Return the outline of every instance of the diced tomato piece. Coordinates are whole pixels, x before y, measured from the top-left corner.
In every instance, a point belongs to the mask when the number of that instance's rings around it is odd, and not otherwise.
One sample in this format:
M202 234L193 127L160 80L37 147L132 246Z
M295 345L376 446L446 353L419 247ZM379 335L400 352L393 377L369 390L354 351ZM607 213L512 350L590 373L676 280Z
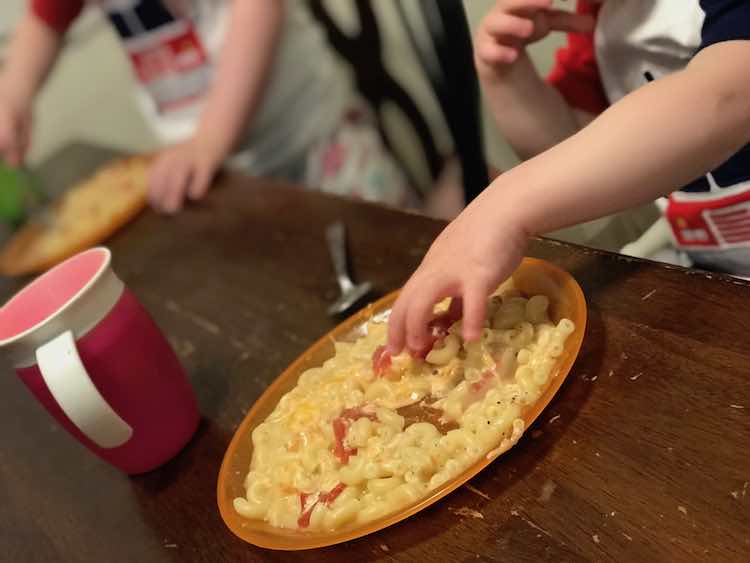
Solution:
M358 451L358 449L356 448L348 448L347 451L346 459L346 463L348 463L350 457L357 455Z
M496 374L492 371L488 371L483 374L479 380L472 383L469 387L470 393L464 397L463 402L464 408L468 408L468 406L483 399L492 386Z
M338 417L333 420L332 424L335 438L337 442L343 442L346 435L347 429L346 424L343 418Z
M415 359L424 360L434 346L435 341L432 341L424 348L420 350L409 350L409 354Z
M350 457L356 455L358 451L357 448L348 448L344 447L343 452L341 457L341 461L344 465L348 464L349 460Z
M341 414L340 417L347 420L355 421L361 418L368 418L373 421L377 421L377 416L375 413L365 412L362 407L354 407L352 408L344 409Z
M372 367L374 374L378 377L384 376L391 366L391 356L387 351L386 346L379 346L372 355Z
M357 448L347 448L344 442L348 428L345 420L341 417L337 417L332 422L335 440L335 443L333 451L335 457L343 464L347 464L350 456L357 454Z
M323 504L330 505L336 500L346 487L345 483L338 483L335 487L328 492L319 494L318 497L312 505L306 508L307 501L313 494L300 492L300 516L297 522L299 528L305 528L309 527L311 516L318 503L322 502Z
M306 506L309 497L314 495L309 493L300 492L299 496L300 498L300 516L297 523L299 528L305 528L309 527L311 515L315 507L318 503L319 499L314 502L308 507Z
M486 371L482 376L480 380L472 384L472 390L476 392L480 391L488 387L494 375L491 371Z
M327 493L321 494L320 501L328 505L332 504L338 497L343 491L347 486L343 483L339 483L332 489Z
M494 372L489 371L485 372L479 380L471 384L471 388L472 392L479 396L479 398L483 397L489 389L494 376Z
M495 374L490 371L485 371L480 380L475 382L471 384L471 392L475 394L474 400L478 400L484 397L490 389L491 384Z
M305 510L305 507L307 499L312 495L308 493L301 492L299 493L300 501L300 511L302 514Z
M310 520L311 514L312 511L308 511L304 513L298 518L297 524L299 528L305 528L309 527Z
M449 310L438 315L428 323L428 328L430 339L431 340L425 348L421 350L409 350L413 358L424 360L437 343L446 337L451 326L457 321L461 319L461 312L460 301L454 300L451 304Z
M350 423L361 418L368 418L373 421L377 420L377 415L374 413L365 412L360 406L342 410L341 415L332 421L335 441L333 452L336 458L343 464L347 464L350 457L357 454L357 448L349 448L344 443L348 429Z
M347 448L344 444L347 429L344 420L337 416L332 423L335 440L334 450L333 452L335 456L341 463L346 464L348 460Z

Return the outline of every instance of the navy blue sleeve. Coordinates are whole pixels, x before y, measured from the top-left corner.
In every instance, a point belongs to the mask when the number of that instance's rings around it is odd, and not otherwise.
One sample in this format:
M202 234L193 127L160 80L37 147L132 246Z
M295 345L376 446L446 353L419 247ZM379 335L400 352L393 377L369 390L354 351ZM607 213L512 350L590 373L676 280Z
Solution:
M750 0L700 0L700 4L705 14L705 19L702 31L701 49L720 42L732 40L750 40Z

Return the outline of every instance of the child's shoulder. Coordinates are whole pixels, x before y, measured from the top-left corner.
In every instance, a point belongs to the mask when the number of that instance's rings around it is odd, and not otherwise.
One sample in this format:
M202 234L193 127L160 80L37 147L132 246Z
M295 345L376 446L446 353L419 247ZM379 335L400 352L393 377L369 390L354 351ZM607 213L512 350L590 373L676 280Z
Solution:
M84 5L84 0L31 0L29 3L32 12L54 30L63 33L79 15Z

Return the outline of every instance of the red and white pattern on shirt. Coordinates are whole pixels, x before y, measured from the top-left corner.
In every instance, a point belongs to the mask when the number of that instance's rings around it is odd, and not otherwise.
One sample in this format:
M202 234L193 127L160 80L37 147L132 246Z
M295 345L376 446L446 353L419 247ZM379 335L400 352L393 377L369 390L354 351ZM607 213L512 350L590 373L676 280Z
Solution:
M154 30L146 31L132 38L124 40L125 47L139 81L150 93L160 113L171 111L202 98L210 85L210 67L208 57L203 45L192 23L188 20L178 20Z
M685 192L670 196L666 212L666 216L672 228L678 246L688 250L693 249L699 250L726 249L750 246L750 183L746 186L735 186L729 189L732 195L725 195L719 191L713 198L703 194L693 200Z
M737 205L719 210L706 212L706 218L707 222L714 232L714 234L722 245L744 244L750 243L750 200Z

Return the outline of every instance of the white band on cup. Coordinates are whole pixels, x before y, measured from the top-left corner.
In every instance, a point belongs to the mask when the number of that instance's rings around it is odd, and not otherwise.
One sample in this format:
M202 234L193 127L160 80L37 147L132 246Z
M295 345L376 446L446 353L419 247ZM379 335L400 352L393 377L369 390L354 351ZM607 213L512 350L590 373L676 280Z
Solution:
M80 431L101 448L114 448L122 445L128 441L133 433L132 429L112 408L94 385L81 360L71 331L67 331L37 349L36 354L37 364L46 385L55 400L66 415Z

